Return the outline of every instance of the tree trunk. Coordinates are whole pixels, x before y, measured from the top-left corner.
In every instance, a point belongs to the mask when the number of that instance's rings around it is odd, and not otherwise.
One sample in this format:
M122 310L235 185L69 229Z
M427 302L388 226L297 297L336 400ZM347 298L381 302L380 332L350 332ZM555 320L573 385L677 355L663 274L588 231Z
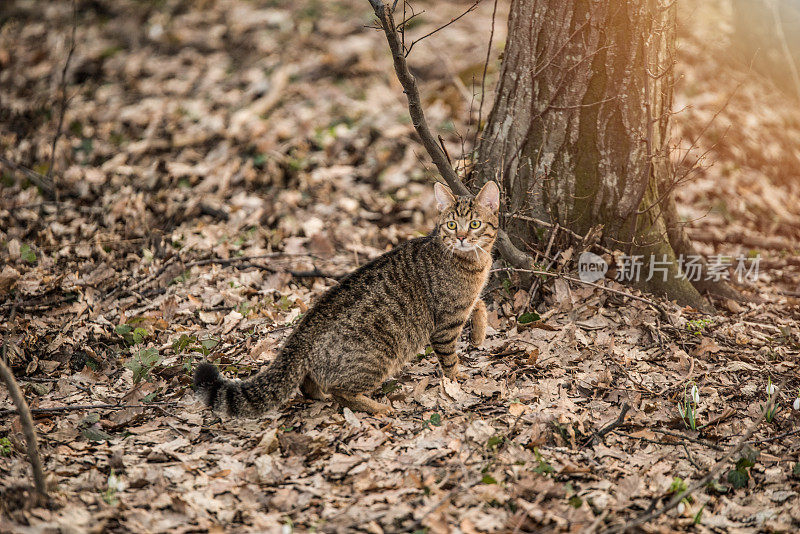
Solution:
M569 1L513 0L508 21L509 31L494 105L481 139L476 168L478 182L499 178L506 194L506 228L515 243L536 241L536 230L529 222L512 218L515 213L549 221L583 234L596 224L603 224L605 244L643 258L643 273L638 286L703 310L710 306L693 285L679 275L676 253L692 253L690 241L681 241L681 248L670 246L685 237L682 228L666 224L675 211L670 195L674 180L668 145L671 114L675 33L675 3L650 0ZM666 281L659 275L646 282L649 257L668 261Z

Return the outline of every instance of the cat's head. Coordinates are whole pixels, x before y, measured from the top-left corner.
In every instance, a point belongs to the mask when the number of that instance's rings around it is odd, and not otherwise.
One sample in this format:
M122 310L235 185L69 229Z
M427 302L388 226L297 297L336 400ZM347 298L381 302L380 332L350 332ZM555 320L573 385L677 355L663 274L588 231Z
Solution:
M437 182L434 187L435 196L440 213L438 221L439 235L447 247L456 253L473 255L474 251L481 250L489 254L497 234L500 193L498 185L493 181L488 181L474 198L466 196L455 197L447 186Z

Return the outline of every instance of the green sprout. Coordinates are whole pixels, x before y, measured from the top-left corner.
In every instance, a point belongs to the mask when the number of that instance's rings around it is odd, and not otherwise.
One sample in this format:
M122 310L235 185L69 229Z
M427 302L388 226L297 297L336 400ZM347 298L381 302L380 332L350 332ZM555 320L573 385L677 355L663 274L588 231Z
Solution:
M697 430L697 416L699 404L699 390L695 382L691 381L684 386L684 392L683 401L678 404L678 409L684 423L687 427L693 430ZM687 392L687 386L691 385L691 387Z
M760 405L762 410L767 410L765 414L765 419L768 423L772 422L778 410L777 399L768 410L767 407L769 406L776 391L775 387L771 380L771 377L768 377L768 381L766 390L767 396L767 405Z

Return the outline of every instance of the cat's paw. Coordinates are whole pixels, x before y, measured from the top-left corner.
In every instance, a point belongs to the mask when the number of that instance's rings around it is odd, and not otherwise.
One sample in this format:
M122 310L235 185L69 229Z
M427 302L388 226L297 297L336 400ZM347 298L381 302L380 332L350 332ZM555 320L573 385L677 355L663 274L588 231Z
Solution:
M463 373L459 372L457 365L443 372L444 376L449 379L455 381L460 377L464 377Z
M484 343L486 336L485 331L481 332L476 332L478 331L474 330L470 333L470 344L475 347L481 347Z

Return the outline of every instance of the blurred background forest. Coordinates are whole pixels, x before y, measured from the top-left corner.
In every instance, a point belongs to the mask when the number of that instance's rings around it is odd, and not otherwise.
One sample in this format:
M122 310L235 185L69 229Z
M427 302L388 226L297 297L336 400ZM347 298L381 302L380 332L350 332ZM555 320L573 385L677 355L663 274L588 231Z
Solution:
M712 298L714 313L667 301L606 279L613 292L568 280L586 243L551 226L537 227L537 240L517 244L555 275L541 278L507 270L501 257L486 292L492 333L484 348L463 351L466 378L449 390L440 385L433 360L422 356L379 391L395 406L395 415L381 419L300 398L262 421L221 421L192 402L191 368L199 359L214 359L229 376L247 376L272 356L297 319L337 278L402 241L429 232L435 217L432 185L438 174L414 130L386 42L368 1L18 1L0 5L0 323L4 360L15 374L33 411L50 494L49 505L34 503L22 429L6 390L0 387L0 532L366 531L371 532L480 532L603 531L656 509L721 463L713 482L644 527L648 531L796 531L800 525L799 411L791 407L800 390L797 368L800 344L800 3L740 0L678 0L669 158L679 182L673 191L681 224L699 253L760 258L757 281L733 284L742 298ZM492 107L507 39L509 2L417 1L405 39L424 37L408 55L429 124L469 186L476 141ZM692 384L699 387L698 431L678 413ZM779 410L763 421L762 408L772 400Z

